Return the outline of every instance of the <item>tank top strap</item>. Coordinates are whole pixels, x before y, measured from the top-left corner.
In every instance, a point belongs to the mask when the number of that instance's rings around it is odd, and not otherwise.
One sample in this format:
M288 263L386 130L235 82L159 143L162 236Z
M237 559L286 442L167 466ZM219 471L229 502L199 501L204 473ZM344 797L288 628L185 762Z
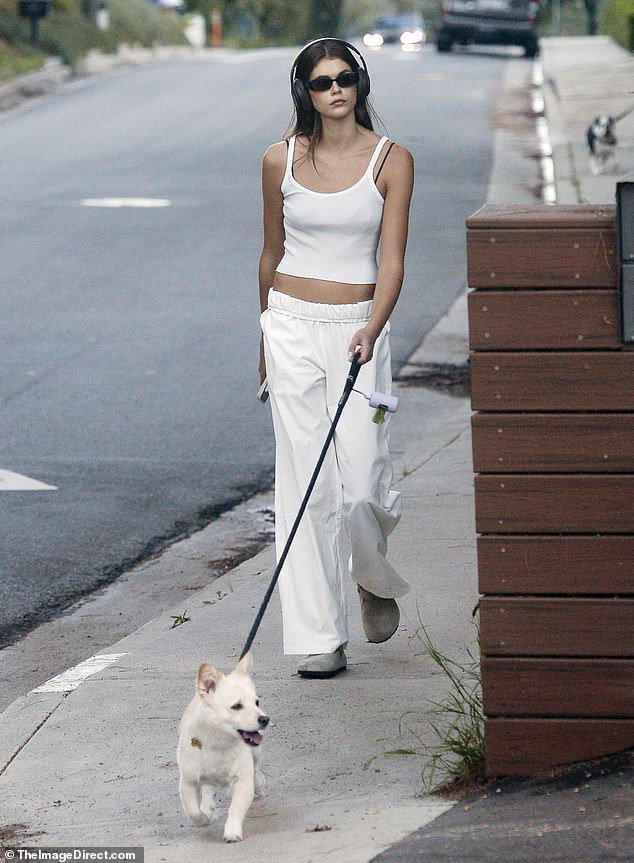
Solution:
M368 166L366 173L371 176L372 176L378 159L381 153L383 147L388 140L389 140L387 136L382 136L378 142L375 149Z
M294 135L287 140L287 148L286 167L283 180L283 184L287 183L291 180L296 136Z

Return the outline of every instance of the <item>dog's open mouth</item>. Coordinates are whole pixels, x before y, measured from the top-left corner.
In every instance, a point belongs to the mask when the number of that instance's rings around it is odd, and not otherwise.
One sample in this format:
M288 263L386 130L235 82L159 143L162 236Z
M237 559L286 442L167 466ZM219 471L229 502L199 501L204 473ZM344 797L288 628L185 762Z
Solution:
M263 741L263 735L258 731L246 731L238 729L238 732L244 741L251 746L259 746Z

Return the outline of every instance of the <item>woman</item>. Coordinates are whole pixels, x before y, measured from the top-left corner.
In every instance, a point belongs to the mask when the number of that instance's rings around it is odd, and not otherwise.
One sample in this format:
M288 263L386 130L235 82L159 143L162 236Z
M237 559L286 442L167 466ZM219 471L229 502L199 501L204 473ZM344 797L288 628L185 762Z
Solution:
M352 44L328 38L309 43L298 55L291 70L291 85L297 120L289 138L267 149L262 169L264 241L259 270L262 331L260 379L268 378L276 442L276 545L281 554L329 429L353 355L359 354L358 390L390 392L391 377L388 321L402 286L410 200L413 186L413 160L409 152L374 133L367 102L370 84L364 60ZM370 642L383 642L393 635L399 625L398 599L410 586L386 560L387 538L400 518L399 494L390 489L392 474L387 431L389 424L374 424L365 398L352 392L279 579L285 654L307 654L297 669L303 677L328 678L345 669L348 637L344 564L339 540L346 526L352 552L346 568L358 586L364 630ZM381 249L378 267L376 259L379 240Z

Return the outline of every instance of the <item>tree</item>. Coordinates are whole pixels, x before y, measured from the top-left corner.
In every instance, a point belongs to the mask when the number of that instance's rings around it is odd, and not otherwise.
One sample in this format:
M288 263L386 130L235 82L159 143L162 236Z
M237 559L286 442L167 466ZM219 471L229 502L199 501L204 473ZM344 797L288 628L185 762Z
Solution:
M598 0L585 0L585 4L588 22L588 35L596 35L597 29L597 12Z
M307 34L307 38L317 38L325 36L336 36L339 34L341 22L344 0L311 0L311 4L309 24L309 30Z
M83 0L83 8L85 17L93 23L96 24L98 19L98 13L101 5L100 0Z

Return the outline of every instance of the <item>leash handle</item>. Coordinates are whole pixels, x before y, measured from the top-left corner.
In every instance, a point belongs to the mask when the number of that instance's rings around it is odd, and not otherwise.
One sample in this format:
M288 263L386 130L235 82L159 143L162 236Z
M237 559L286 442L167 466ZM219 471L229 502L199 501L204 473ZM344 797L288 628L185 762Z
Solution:
M350 368L341 397L338 404L341 405L345 404L353 388L359 373L361 366L359 362L359 352L355 353L351 362Z

